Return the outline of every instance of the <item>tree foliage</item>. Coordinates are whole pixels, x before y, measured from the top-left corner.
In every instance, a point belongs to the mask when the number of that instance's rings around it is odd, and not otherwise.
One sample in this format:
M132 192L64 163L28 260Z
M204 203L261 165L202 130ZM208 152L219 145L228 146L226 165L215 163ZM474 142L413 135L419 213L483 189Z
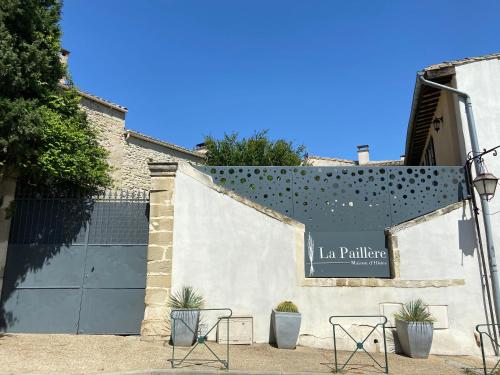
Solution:
M251 138L247 138L238 139L238 133L225 134L223 139L217 140L210 136L205 137L205 146L207 149L207 165L214 165L223 166L232 165L236 166L243 165L284 166L302 165L305 154L305 147L302 145L295 147L292 142L281 139L274 141L270 140L267 135L268 130L256 132Z
M95 132L88 122L85 114L79 107L80 96L71 84L64 89L58 82L67 74L65 66L60 61L61 48L60 43L61 32L59 24L61 13L62 2L58 0L0 0L0 176L14 171L21 176L36 184L93 191L110 184L109 169L106 159L107 153L97 142Z

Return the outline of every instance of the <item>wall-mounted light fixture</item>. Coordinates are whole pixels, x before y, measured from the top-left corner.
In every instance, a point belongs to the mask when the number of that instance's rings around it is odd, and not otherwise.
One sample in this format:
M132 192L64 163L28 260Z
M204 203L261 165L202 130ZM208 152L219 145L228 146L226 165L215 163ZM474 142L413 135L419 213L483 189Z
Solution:
M443 117L441 116L442 117L437 117L432 121L432 125L435 131L438 133L443 123Z
M498 178L492 174L487 172L485 172L476 176L476 178L471 182L481 197L485 197L489 200L494 196L496 188L498 182Z

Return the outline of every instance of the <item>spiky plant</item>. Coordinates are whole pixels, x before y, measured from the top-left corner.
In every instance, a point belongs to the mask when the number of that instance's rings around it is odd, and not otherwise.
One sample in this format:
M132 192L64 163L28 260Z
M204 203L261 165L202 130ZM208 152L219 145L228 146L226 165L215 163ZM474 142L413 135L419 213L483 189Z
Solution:
M174 309L199 309L203 308L205 300L203 296L195 291L191 286L185 286L180 290L170 296L168 306Z
M427 305L420 299L416 299L408 302L402 306L399 312L394 314L394 318L405 321L412 322L431 323L435 321L435 320L427 309Z
M293 302L289 301L284 301L280 303L279 303L277 307L276 306L276 311L281 312L288 312L297 313L299 312L298 308Z

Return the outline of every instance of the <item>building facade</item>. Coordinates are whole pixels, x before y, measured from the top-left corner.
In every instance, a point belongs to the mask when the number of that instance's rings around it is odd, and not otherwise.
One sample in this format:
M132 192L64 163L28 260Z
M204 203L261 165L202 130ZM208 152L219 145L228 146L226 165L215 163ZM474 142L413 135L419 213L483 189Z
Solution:
M189 150L180 146L154 138L126 128L125 123L127 108L87 93L80 91L82 97L81 104L86 113L91 124L96 128L99 142L109 153L109 163L112 167L113 188L132 190L136 189L149 190L151 185L148 166L148 162L161 161L186 161L198 164L204 162L205 156L201 153Z
M422 297L436 320L432 352L436 354L476 354L480 351L473 327L488 320L488 307L479 251L474 212L462 170L470 145L463 103L446 93L424 87L417 80L409 122L405 161L370 161L367 146L360 147L357 161L309 157L309 167L203 167L201 154L125 129L126 109L82 92L82 106L97 129L102 143L109 151L116 187L150 190L149 233L142 260L145 274L144 311L141 335L164 338L169 336L168 299L171 293L189 284L202 293L209 307L230 307L236 316L252 316L254 342L268 342L271 310L282 300L293 300L303 314L299 343L306 346L332 347L332 328L327 319L333 315L385 315L389 320L388 327L394 328L393 314L407 301ZM470 94L474 106L480 145L486 149L500 145L498 126L500 119L500 54L431 66L423 71L427 79L451 85ZM492 219L496 228L500 227L500 201L493 200ZM500 175L500 162L493 157L485 162L492 173ZM366 343L367 350L380 351L380 332L376 332L376 341ZM360 333L370 330L356 319L347 323ZM339 348L347 348L349 341L345 336L339 338ZM350 266L327 266L338 261ZM383 268L381 273L371 272L380 264ZM495 243L500 244L500 237L495 233Z
M310 264L307 243L308 220L314 220L314 206L309 219L297 220L287 215L286 199L276 197L275 178L285 171L238 169L196 169L180 163L172 184L174 215L173 238L171 242L172 271L169 289L177 290L184 285L192 285L203 293L211 305L232 307L235 314L254 316L255 340L262 343L268 340L270 310L281 300L290 299L298 303L303 319L299 342L304 345L327 347L331 346L331 328L328 323L329 315L386 315L391 328L394 324L393 315L408 300L422 297L436 320L432 352L438 354L478 354L480 350L474 326L489 321L489 309L484 281L489 275L483 274L474 214L465 185L450 194L456 203L444 203L443 199L451 199L447 189L459 179L452 178L448 181L438 176L448 173L450 165L458 169L464 165L470 145L464 106L457 98L447 93L421 86L417 79L410 117L406 147L405 166L371 165L362 154L357 161L309 157L309 163L317 167L307 181L308 172L294 171L293 184L303 180L302 191L293 186L290 199L318 193L322 184L349 178L343 189L329 199L304 201L304 205L328 205L335 211L355 210L364 201L348 197L347 191L365 183L359 172L388 175L389 181L379 177L383 184L387 183L390 200L402 200L401 208L414 205L416 212L431 201L443 206L386 227L385 237L392 266L390 277L364 277L342 276L308 277ZM492 55L435 65L424 69L425 78L466 91L472 98L481 148L491 148L500 144L497 124L500 119L500 55ZM500 202L492 199L494 228L500 227ZM486 161L488 169L495 174L500 174L500 162L492 157ZM368 207L379 205L379 201L368 198ZM391 214L393 218L401 213L395 208ZM241 184L248 185L239 191L234 186ZM495 232L495 243L500 244L500 236ZM356 231L360 245L364 240ZM154 326L154 321L149 321L148 327ZM301 199L297 204L304 210Z

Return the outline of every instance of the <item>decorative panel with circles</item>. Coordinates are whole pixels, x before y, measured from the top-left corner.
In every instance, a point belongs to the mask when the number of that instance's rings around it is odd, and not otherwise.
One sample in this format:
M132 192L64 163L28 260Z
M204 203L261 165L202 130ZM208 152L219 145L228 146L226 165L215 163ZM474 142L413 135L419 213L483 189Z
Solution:
M468 196L468 191L463 168L459 167L248 167L198 167L205 173L210 175L214 182L262 205L273 209L304 223L309 230L320 231L372 230L382 230L387 227L409 220L463 199Z
M208 174L212 177L214 182L247 198L257 203L291 217L293 217L292 186L293 170L286 167L282 168L274 167L201 167L201 170Z
M401 167L388 169L388 184L387 188L390 196L392 221L393 225L406 221L430 212L437 209L462 200L468 196L468 191L463 168L459 167Z
M311 231L347 231L356 228L364 228L364 230L382 230L390 225L389 200L385 187L385 174L376 168L322 168L300 167L294 175L293 188L294 218L306 224Z

